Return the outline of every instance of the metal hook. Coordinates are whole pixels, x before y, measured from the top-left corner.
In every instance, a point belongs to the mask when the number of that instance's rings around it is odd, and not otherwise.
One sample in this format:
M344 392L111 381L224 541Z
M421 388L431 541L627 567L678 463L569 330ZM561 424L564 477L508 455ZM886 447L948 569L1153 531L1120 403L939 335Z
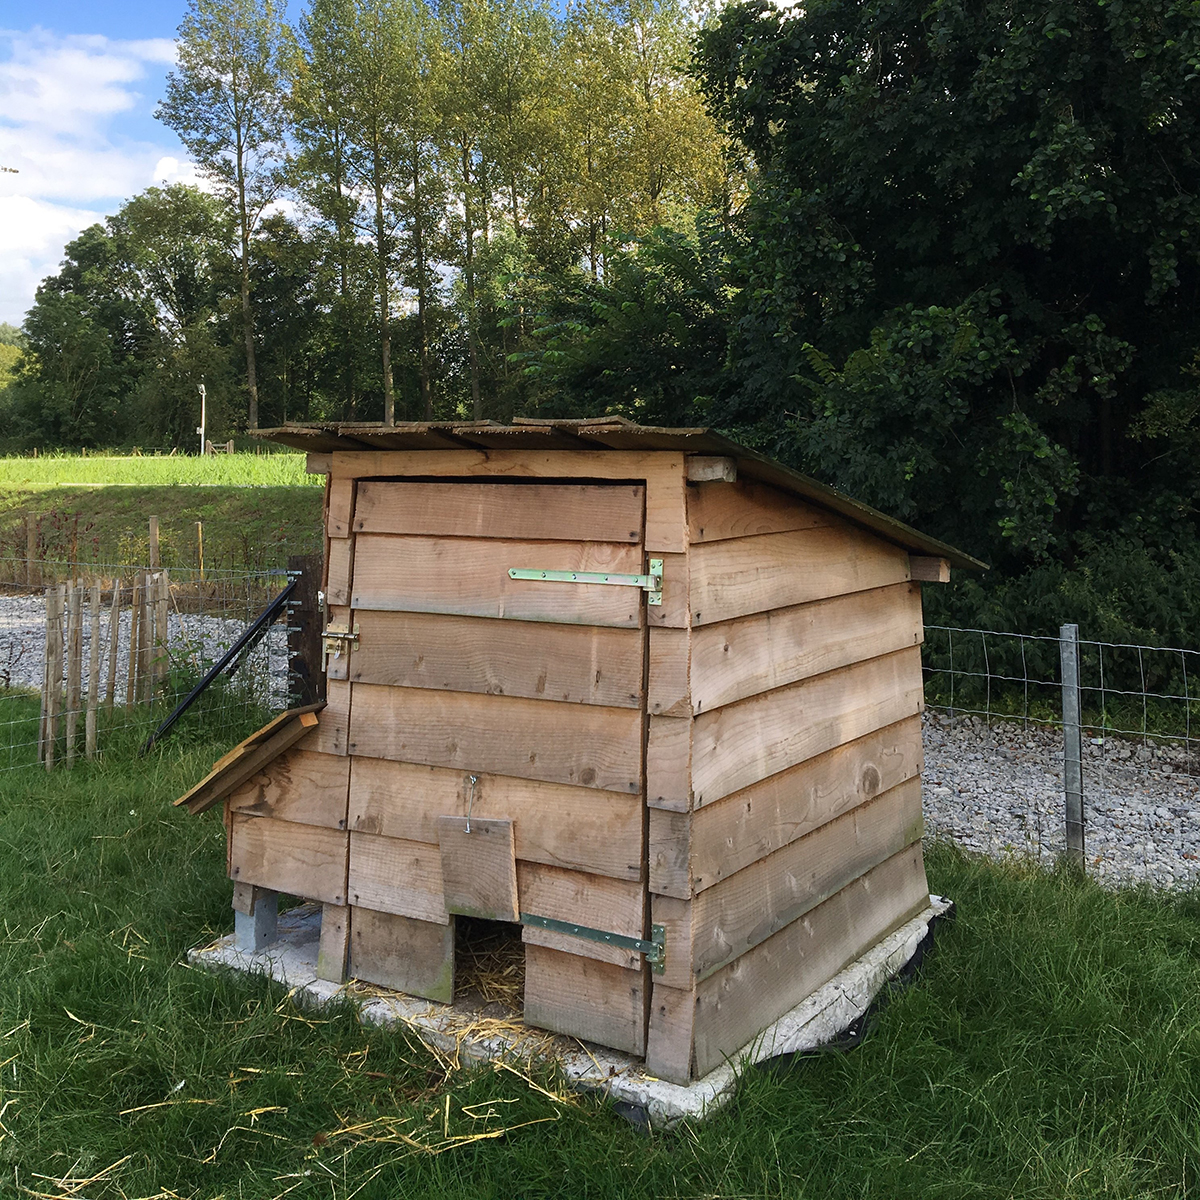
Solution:
M470 786L468 797L468 807L466 821L465 831L468 835L471 831L470 821L475 793L475 788L478 781L478 776L471 774L468 778Z

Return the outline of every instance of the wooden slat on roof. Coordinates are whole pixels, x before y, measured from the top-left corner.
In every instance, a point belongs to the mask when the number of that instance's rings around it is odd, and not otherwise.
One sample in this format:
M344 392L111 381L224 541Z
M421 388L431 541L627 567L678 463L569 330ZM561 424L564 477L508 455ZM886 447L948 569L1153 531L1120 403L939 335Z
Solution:
M411 422L389 426L367 423L342 423L285 426L257 431L257 437L310 452L373 450L429 450L457 448L532 450L559 450L670 451L736 458L739 474L769 484L836 514L915 554L943 558L958 568L987 569L982 561L780 463L704 427L674 428L640 426L617 416L571 420L518 418L509 427L492 422Z

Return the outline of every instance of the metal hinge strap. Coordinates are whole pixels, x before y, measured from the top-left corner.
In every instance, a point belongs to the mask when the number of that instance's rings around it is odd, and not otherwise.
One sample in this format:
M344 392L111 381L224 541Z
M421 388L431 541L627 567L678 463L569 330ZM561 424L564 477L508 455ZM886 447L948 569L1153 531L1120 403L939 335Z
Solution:
M640 587L648 593L648 605L662 605L663 559L650 559L649 573L644 575L556 570L544 570L528 568L510 568L508 574L513 580L522 580Z
M655 974L663 974L665 969L665 927L661 925L652 925L652 940L648 941L559 920L527 913L520 913L521 924L532 926L631 951L645 956Z

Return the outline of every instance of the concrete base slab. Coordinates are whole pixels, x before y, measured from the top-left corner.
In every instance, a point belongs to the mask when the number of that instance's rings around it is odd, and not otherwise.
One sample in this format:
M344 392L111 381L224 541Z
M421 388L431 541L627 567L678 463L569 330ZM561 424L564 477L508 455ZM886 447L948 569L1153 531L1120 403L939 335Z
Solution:
M732 1099L740 1073L747 1067L780 1055L812 1050L831 1041L864 1014L883 986L906 966L928 934L931 922L953 907L947 899L931 895L930 907L895 931L756 1037L736 1058L689 1085L670 1084L645 1073L641 1059L523 1025L517 1017L510 1021L493 1020L461 1007L434 1003L354 981L339 985L316 978L321 906L307 903L278 916L278 940L257 954L237 949L233 934L188 953L188 962L201 967L265 974L289 988L296 999L322 1004L343 997L356 1005L364 1024L409 1029L439 1053L458 1062L545 1059L555 1061L569 1083L578 1089L603 1092L629 1114L631 1109L655 1127L667 1128L684 1119L701 1119Z

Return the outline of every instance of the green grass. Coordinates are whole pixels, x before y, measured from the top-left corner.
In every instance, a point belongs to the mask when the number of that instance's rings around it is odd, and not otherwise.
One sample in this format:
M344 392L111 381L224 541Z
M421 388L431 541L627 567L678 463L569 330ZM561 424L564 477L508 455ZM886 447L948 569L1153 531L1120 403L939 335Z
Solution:
M69 1183L115 1167L76 1193L97 1200L122 1196L362 1198L733 1197L1173 1197L1194 1194L1200 1141L1200 899L1104 892L1070 877L972 862L942 847L930 852L931 885L959 902L959 918L942 929L919 985L898 991L858 1050L812 1056L782 1074L751 1072L735 1104L706 1123L668 1134L639 1135L596 1099L559 1104L511 1073L450 1071L399 1034L361 1028L350 1011L305 1012L272 983L186 968L184 952L231 926L221 824L215 813L193 819L169 806L224 746L171 744L136 767L127 757L53 776L36 770L0 774L0 1195L64 1195ZM450 1137L510 1129L498 1139L444 1145L448 1097ZM534 1081L556 1092L554 1077L539 1071ZM358 1135L336 1131L370 1122Z
M0 487L63 486L125 486L148 487L179 486L262 487L321 487L324 477L305 475L305 454L273 452L260 454L242 453L204 456L136 456L57 454L37 457L0 457Z

